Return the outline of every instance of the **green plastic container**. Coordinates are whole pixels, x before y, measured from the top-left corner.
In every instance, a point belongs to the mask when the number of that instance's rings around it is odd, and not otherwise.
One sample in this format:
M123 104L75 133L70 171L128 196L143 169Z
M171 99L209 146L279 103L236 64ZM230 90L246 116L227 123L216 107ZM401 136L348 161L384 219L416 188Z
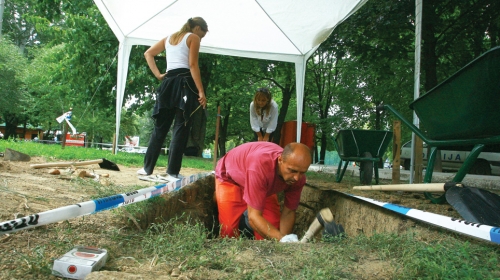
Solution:
M421 122L421 128L429 139L436 140L459 140L487 138L500 135L500 47L496 47L481 55L434 88L411 103L410 108L414 110Z
M340 130L336 139L337 151L341 159L354 158L361 158L365 152L369 152L373 158L381 158L385 152L390 141L392 140L393 132L390 131L378 130L346 129L348 130Z

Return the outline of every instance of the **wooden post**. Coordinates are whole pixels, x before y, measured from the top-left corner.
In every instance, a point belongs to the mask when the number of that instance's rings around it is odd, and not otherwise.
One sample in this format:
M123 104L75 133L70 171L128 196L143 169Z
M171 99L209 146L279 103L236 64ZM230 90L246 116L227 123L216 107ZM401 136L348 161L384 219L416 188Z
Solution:
M112 150L112 154L116 154L116 135L114 132L113 137Z
M423 181L423 141L417 135L415 138L415 155L414 178L414 182L412 183L422 183Z
M400 165L401 145L401 121L397 120L396 120L394 121L393 122L393 151L392 172L392 184L399 184L400 182L400 169L401 163Z
M220 117L220 106L219 104L217 112L216 127L215 139L214 148L214 153L213 166L215 172L216 164L217 164L218 148L219 129Z
M66 144L66 137L68 130L68 123L67 125L66 120L64 120L63 123L63 129L61 137L61 148L64 149Z

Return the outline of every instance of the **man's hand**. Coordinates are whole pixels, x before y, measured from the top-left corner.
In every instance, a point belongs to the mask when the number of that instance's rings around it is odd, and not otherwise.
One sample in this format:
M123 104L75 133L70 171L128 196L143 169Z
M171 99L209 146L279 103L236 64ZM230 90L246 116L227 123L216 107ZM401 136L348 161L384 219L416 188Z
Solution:
M260 234L263 238L280 240L285 234L281 234L279 230L265 219L262 215L262 211L260 211L248 205L248 215L249 223L253 230Z
M297 235L295 234L289 234L280 239L280 242L297 242L299 241Z

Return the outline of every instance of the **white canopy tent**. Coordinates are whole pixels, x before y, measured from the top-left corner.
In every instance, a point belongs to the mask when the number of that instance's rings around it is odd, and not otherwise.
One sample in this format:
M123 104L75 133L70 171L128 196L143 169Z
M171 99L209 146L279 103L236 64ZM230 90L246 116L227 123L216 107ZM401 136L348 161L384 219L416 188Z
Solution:
M210 31L201 42L201 52L235 56L291 62L295 63L297 103L297 141L300 141L302 117L302 105L306 64L307 60L319 46L331 34L335 27L360 8L367 0L139 0L94 0L101 13L120 42L118 60L116 116L116 135L119 135L120 119L130 52L133 45L145 45L150 46L170 34L179 30L189 17L200 16L206 20Z

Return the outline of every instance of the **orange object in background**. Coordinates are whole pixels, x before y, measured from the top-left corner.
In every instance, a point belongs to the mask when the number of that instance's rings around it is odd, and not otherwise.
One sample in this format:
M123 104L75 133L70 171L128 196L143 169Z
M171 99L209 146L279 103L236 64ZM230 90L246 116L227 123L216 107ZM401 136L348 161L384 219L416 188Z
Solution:
M280 146L283 147L292 142L296 142L297 128L297 121L289 121L285 122L284 121L281 131ZM300 143L302 143L309 147L312 151L315 146L315 131L316 125L312 123L302 122L301 133Z
M66 136L66 146L79 146L84 147L85 145L86 134L85 133L72 135L69 133L67 133Z

